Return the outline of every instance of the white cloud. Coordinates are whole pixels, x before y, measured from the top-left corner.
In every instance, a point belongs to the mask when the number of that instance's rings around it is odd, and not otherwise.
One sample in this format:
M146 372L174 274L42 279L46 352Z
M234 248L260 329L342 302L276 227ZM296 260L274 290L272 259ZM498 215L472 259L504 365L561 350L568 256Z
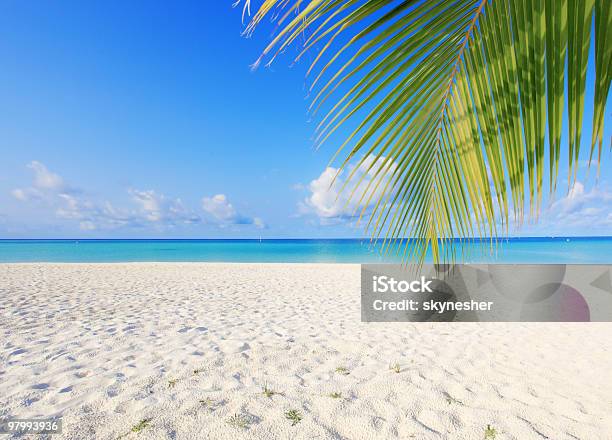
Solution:
M30 198L28 192L28 190L26 189L17 188L17 189L12 190L11 194L12 194L14 198L21 201L25 201L29 199Z
M35 203L52 210L57 218L74 221L82 231L107 230L125 227L136 228L151 227L157 230L170 229L180 225L203 223L203 219L193 211L185 206L181 199L168 197L161 193L151 190L128 189L128 194L133 206L125 207L116 207L108 201L98 201L88 196L86 192L67 186L61 176L52 172L42 163L34 161L27 165L34 173L31 186L24 188L16 188L11 193L14 198L24 203ZM245 216L238 212L222 193L209 198L202 198L202 207L220 226L235 225L252 225L259 229L267 227L261 218Z
M64 182L62 178L58 175L49 171L45 165L37 161L33 161L27 166L34 171L34 186L41 189L46 190L51 190L56 191L61 190L64 186Z
M66 190L62 177L48 170L45 165L37 161L33 161L26 165L33 171L33 175L32 186L25 188L17 188L11 191L12 196L16 199L21 201L38 200L49 198L58 193Z
M56 213L58 217L62 218L71 219L78 219L82 218L83 214L82 214L86 209L85 203L84 203L77 198L68 194L62 193L57 195L61 203L56 209Z
M143 191L134 189L127 190L136 208L117 208L107 201L99 202L91 199L82 191L68 188L62 177L48 170L45 165L34 160L27 166L34 171L32 186L24 189L18 188L12 191L13 198L23 202L44 202L43 205L53 210L57 218L76 221L81 230L88 231L99 229L114 229L120 227L141 227L152 224L156 229L172 228L180 224L191 224L201 222L201 218L184 207L180 199L171 199L152 190Z
M612 193L607 186L595 187L587 191L581 182L576 181L565 197L553 203L549 209L545 212L546 220L557 226L584 227L584 235L588 235L596 230L612 228Z
M237 212L233 205L232 205L224 194L218 194L211 197L204 197L202 200L202 209L212 217L220 226L233 225L253 225L260 229L267 227L260 217L248 217Z
M266 225L262 218L256 217L254 217L253 220L253 225L259 229L263 229L266 228Z
M237 213L232 204L229 202L224 194L218 194L211 197L204 197L202 200L202 206L205 212L209 213L211 215L216 219L222 221L230 221L237 217Z
M319 177L310 182L308 189L311 194L298 205L301 214L314 214L320 218L323 223L328 223L332 221L351 219L359 215L363 209L367 212L377 200L385 195L389 172L393 171L397 167L394 162L383 165L385 158L381 156L377 161L375 155L368 155L358 167L349 166L347 170L339 173L337 168L327 167ZM349 183L345 186L346 178L354 172ZM389 168L376 174L382 165ZM381 177L386 171L386 175L380 182Z
M140 212L147 221L157 223L177 224L178 223L198 223L201 219L186 208L180 199L170 199L162 194L159 194L152 190L143 191L132 189L129 192L133 200L140 208Z
M93 222L89 221L83 221L79 223L79 225L80 229L86 231L91 231L97 229L95 224Z
M133 190L129 190L133 200L139 205L141 209L145 214L146 218L151 221L159 221L161 218L161 201L159 197L152 190L146 191Z
M113 229L124 226L138 226L143 223L143 219L136 213L123 209L117 209L108 202L98 203L91 200L81 194L75 194L59 193L54 203L55 213L58 218L77 221L81 230L86 231L90 231L100 229L106 230Z

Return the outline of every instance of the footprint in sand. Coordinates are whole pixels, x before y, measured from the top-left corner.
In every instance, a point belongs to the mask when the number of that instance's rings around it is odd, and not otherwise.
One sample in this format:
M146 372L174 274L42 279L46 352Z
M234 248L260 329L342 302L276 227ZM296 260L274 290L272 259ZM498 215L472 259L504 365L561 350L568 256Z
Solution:
M28 352L26 351L28 350L22 348L18 349L9 354L9 357L16 356Z

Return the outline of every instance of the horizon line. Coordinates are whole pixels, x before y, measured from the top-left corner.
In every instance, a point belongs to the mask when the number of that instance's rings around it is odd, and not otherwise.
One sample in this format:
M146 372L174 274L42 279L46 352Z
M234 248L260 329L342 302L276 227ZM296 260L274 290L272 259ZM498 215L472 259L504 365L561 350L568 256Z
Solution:
M304 237L286 237L232 238L227 237L215 238L84 238L73 237L69 238L0 238L0 241L284 241L288 240L311 241L333 240L360 241L367 241L372 242L383 241L384 238L374 239L363 237L312 237L308 238ZM588 239L586 238L612 239L612 235L559 235L557 236L515 236L493 237L489 236L465 238L455 237L447 240L459 241L490 240L494 241L524 239ZM393 241L400 240L414 240L414 237L405 237L392 239Z

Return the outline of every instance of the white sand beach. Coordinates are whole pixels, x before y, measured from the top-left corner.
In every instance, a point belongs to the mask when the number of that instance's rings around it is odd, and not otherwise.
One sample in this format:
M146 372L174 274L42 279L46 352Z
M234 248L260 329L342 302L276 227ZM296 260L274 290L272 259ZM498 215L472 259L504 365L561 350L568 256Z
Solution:
M612 324L602 323L426 323L360 323L359 265L265 264L136 263L127 264L0 264L0 418L62 416L63 432L52 439L482 439L488 424L496 431L495 439L572 439L591 440L612 438ZM295 409L293 422L285 415Z

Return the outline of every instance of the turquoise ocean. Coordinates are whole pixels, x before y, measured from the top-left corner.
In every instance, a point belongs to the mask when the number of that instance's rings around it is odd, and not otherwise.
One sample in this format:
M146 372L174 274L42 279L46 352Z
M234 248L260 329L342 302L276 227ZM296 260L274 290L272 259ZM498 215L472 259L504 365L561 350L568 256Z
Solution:
M401 262L401 256L391 255L381 256L380 247L374 246L366 239L318 239L192 240L82 240L73 239L53 240L21 240L7 239L0 241L0 262L289 262L368 263ZM612 264L612 237L557 237L553 238L531 237L527 238L512 238L499 240L491 253L488 239L469 244L466 262L499 263L549 263Z

